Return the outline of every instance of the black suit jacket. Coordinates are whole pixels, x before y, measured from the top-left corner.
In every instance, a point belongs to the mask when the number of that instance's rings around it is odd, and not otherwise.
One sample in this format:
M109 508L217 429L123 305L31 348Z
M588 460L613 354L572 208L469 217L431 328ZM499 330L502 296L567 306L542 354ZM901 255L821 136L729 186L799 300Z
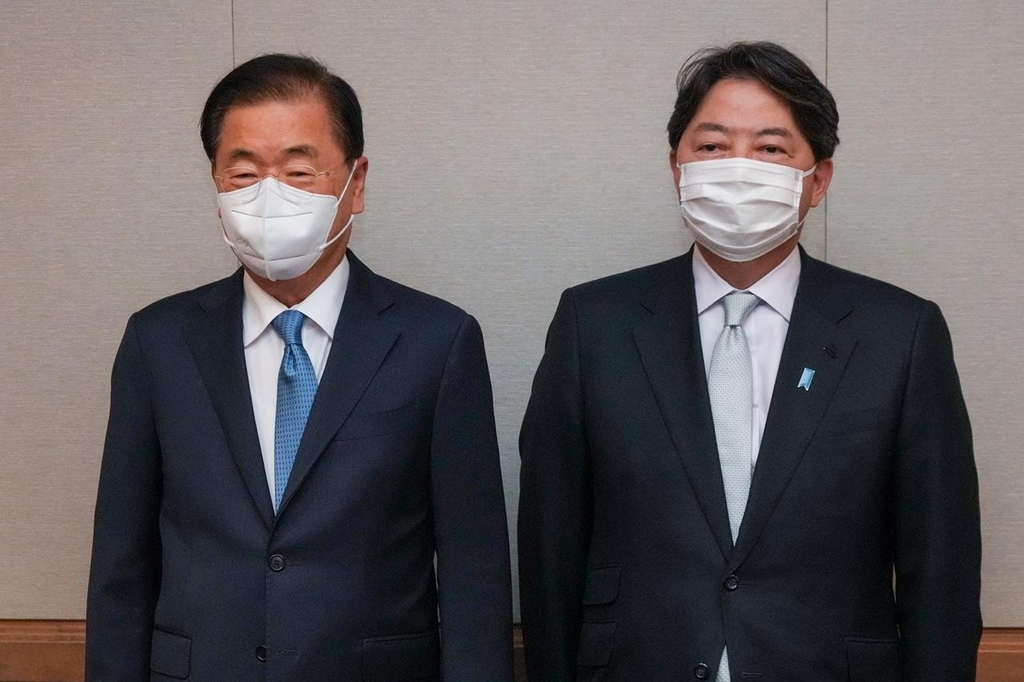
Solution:
M511 680L511 595L507 531L489 380L480 329L473 317L453 306L375 275L350 253L350 280L329 357L279 512L273 512L253 415L242 346L242 274L158 302L131 317L113 369L110 416L97 500L87 625L87 679L99 682L152 680L237 681L408 680Z
M566 290L554 318L521 433L521 493L518 525L522 614L530 681L713 679L726 641L733 680L973 682L979 637L980 538L978 492L970 429L945 323L936 305L889 285L824 264L802 254L802 272L742 526L733 547L711 415L694 296L691 255ZM797 388L805 367L816 371L809 390Z

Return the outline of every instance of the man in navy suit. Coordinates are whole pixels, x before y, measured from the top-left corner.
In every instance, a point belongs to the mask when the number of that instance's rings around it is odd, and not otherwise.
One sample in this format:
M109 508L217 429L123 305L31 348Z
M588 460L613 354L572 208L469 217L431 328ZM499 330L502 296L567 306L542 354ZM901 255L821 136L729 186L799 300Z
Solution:
M945 322L936 305L890 285L809 258L797 244L803 219L823 199L832 177L839 116L832 95L801 60L776 44L742 43L696 54L680 73L678 98L669 124L670 160L684 221L697 245L685 256L571 288L564 293L554 317L521 432L521 493L518 523L522 614L530 682L573 680L637 681L722 680L973 682L981 627L979 503L971 433Z
M153 680L235 681L394 680L511 681L511 594L507 532L489 378L480 328L471 316L454 306L375 275L347 249L353 215L363 212L366 174L360 106L350 86L311 58L267 54L238 66L215 87L202 114L202 135L217 189L224 236L244 267L223 280L157 302L131 317L113 368L110 417L99 484L88 602L86 678L98 682Z

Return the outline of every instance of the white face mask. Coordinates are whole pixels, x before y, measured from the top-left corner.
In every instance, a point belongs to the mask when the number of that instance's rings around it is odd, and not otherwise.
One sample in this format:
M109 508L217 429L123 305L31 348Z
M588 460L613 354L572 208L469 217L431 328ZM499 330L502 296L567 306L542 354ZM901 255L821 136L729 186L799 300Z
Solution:
M354 165L340 196L317 194L294 188L269 175L254 186L217 194L225 241L244 265L258 275L272 281L293 279L309 271L325 250L345 233L352 223L353 216L332 240L327 239L337 214L337 210L358 165Z
M680 204L684 222L693 234L695 240L713 253L728 261L745 262L763 256L792 237L800 229L799 210L804 179L814 172L816 165L806 172L787 166L744 158L727 158L680 164Z

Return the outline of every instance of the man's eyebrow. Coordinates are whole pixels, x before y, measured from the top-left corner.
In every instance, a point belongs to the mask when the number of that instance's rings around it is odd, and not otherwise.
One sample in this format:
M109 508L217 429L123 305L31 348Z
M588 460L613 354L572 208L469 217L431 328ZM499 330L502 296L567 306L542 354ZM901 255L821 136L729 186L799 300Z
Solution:
M730 128L721 124L710 122L703 122L695 126L694 130L704 132L718 132L726 134L730 134L734 131ZM788 138L793 136L791 132L786 128L782 127L773 127L759 130L756 134L757 137L774 136Z
M237 148L230 152L227 157L227 161L230 162L241 160L248 160L255 161L257 158L257 154L250 150L242 148Z
M757 137L774 136L788 138L792 137L792 133L786 128L777 128L766 128L759 131L758 130Z
M313 145L296 145L285 150L285 154L288 156L307 156L313 158L317 158L319 155L318 151Z
M731 129L723 125L710 122L702 122L694 128L695 131L708 132L719 132L727 134L731 132Z
M283 154L288 157L302 156L312 158L318 158L319 154L317 148L311 145L300 144L290 147L284 150ZM259 155L255 152L249 149L243 148L236 148L227 155L227 162L236 162L241 160L255 162L259 161Z

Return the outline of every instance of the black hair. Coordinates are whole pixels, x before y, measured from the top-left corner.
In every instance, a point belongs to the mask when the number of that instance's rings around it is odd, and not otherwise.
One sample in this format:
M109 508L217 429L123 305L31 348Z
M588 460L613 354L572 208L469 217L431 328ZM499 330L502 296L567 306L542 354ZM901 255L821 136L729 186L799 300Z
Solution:
M214 87L207 100L201 117L200 130L203 147L212 163L215 159L226 114L232 107L253 105L270 101L291 101L312 95L320 97L329 110L335 139L346 154L346 163L363 155L364 144L361 109L355 92L347 82L329 71L324 64L307 56L283 54L265 54L237 66Z
M737 42L725 48L713 47L702 49L692 55L681 68L677 78L678 95L667 129L671 149L676 149L684 132L712 87L720 81L728 79L758 80L788 103L797 126L810 144L816 161L832 157L838 142L838 112L834 98L827 88L814 74L804 61L780 45L769 42Z

